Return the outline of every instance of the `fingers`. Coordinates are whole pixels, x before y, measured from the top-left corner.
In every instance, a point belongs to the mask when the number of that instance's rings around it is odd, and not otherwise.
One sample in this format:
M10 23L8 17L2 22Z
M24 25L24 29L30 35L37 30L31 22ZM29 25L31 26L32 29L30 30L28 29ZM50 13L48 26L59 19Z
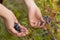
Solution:
M22 27L22 32L25 32L23 33L28 34L28 30L24 27L23 29Z
M31 26L35 28L39 28L41 23L41 21L40 23L37 19L36 21L30 21Z
M22 29L21 28L22 32L19 33L18 31L14 29L14 22L15 22L19 23L18 22L16 18L12 12L2 5L0 3L0 8L1 6L0 10L1 8L0 15L1 16L5 18L6 28L8 29L9 33L10 33L19 37L22 37L26 35L27 33L26 30L27 32L27 29L20 26ZM25 35L25 31L26 33ZM4 12L3 13L3 11L4 11ZM23 29L24 29L24 30L23 31Z
M28 32L27 27L26 29L23 25L22 27L19 23L19 27L22 29L20 30L26 34L28 34Z
M9 33L19 37L22 37L26 35L27 34L25 34L22 32L20 33L15 30L12 30L8 29L8 31Z
M20 37L27 36L25 35L29 33L28 32L26 28L25 27L21 27L21 32L18 32L18 31L14 29L13 25L10 25L12 26L8 28L7 26L7 28L9 33L10 33L16 36Z
M40 28L45 29L46 29L45 24L46 23L42 16L41 12L40 12L39 8L37 8L36 13L37 16L35 17L39 20Z
M28 30L24 27L19 24L14 14L10 11L12 16L14 20L14 22L18 23L18 24L21 29L21 35L19 36L24 36L28 34ZM18 36L18 35L17 34L17 36Z
M18 32L17 30L14 31L17 31L15 35L19 37L22 37L27 35L28 34L28 30L24 27L20 25L18 26L19 28L18 29L22 31ZM14 32L13 30L12 32ZM18 23L17 22L17 24L18 24ZM14 29L14 28L13 27L13 29Z
M40 17L40 23L41 21L40 26L40 28L44 29L45 30L46 30L45 23L46 25L45 19L44 21L43 17Z
M41 22L39 20L38 25L39 28L41 23Z
M36 27L38 23L34 16L35 16L34 12L35 14L35 8L32 9L31 7L29 10L29 17L30 25L35 28L38 28Z
M23 28L22 29L21 28L22 32L18 32L18 31L14 29L14 22L15 22L11 15L10 14L9 18L7 18L5 22L6 22L6 26L9 32L10 33L16 36L21 37L25 36L27 33L27 29L22 26L23 27L19 26L19 27Z
M31 26L35 28L38 28L38 22L30 22Z

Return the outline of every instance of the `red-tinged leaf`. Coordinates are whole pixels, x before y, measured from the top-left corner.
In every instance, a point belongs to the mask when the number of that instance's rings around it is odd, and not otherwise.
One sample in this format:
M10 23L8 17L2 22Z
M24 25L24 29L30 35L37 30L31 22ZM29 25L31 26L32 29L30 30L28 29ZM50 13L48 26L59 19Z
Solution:
M54 12L50 14L50 17L55 17L56 13L55 14Z
M60 23L60 21L55 22L58 24Z
M50 21L54 20L54 17L49 17Z

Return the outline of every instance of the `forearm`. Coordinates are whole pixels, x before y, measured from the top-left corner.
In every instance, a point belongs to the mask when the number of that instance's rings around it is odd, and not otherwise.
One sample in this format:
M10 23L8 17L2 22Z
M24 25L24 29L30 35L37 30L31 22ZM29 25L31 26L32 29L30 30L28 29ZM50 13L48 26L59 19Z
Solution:
M28 8L33 7L37 6L36 5L34 1L35 0L24 0L26 4L28 7Z
M11 13L10 10L9 10L1 4L0 5L0 16L4 18L4 19L8 19L11 18L10 13Z

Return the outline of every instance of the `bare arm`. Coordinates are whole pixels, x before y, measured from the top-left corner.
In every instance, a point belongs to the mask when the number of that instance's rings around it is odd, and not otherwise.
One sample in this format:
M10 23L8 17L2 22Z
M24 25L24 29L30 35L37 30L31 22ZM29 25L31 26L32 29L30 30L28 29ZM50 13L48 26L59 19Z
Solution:
M35 4L34 0L24 0L28 8L29 21L32 27L37 28L42 28L46 30L45 26L44 28L45 22L43 18L40 10L36 4ZM41 26L40 24L43 22L43 24Z
M11 13L10 10L9 10L1 4L0 5L0 16L1 16L6 19L9 17L10 19L10 14L8 13Z
M13 24L13 21L10 20L14 20L13 19L10 14L11 13L10 10L9 10L1 4L0 5L0 16L4 18L7 22L9 19L11 24L11 21Z
M18 21L12 11L11 11L1 4L0 5L0 16L4 18L6 26L6 27L8 30L8 32L19 37L25 36L28 32L26 28L19 24ZM15 24L14 26L15 22L18 24L22 31L23 32L19 32L14 29Z
M28 7L29 8L37 6L36 5L34 1L35 0L24 0L26 4Z

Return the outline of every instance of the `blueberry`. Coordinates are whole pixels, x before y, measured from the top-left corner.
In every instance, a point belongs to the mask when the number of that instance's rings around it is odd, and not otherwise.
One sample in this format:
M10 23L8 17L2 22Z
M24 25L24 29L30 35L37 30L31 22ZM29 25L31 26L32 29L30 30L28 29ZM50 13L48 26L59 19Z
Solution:
M42 35L42 37L46 36L48 33L46 30Z
M49 23L50 21L48 16L46 16L46 22Z
M46 34L42 33L42 37L46 36L44 35Z
M16 31L21 32L21 29L19 25L17 24L19 23L14 23L14 26L15 30L18 30Z
M45 19L46 23L50 23L49 16L45 16Z

